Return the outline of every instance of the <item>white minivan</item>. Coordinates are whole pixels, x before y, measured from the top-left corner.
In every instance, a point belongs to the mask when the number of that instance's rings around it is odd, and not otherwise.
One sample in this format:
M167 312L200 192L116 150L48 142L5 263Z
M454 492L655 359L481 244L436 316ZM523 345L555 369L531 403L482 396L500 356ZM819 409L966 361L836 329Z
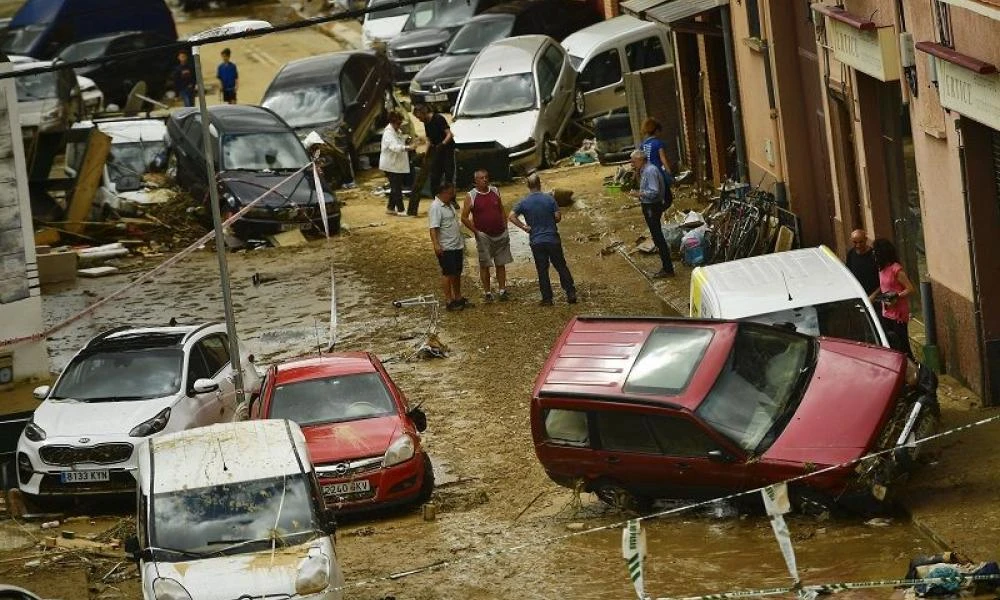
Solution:
M151 439L139 455L137 536L126 541L126 551L138 560L144 600L229 600L239 598L291 598L341 600L344 581L332 539L335 527L332 514L326 510L304 436L297 424L285 420L257 420L214 425Z
M572 66L579 73L574 98L575 114L580 118L589 118L627 109L628 105L625 93L624 74L673 63L669 31L665 26L628 15L622 15L595 24L575 32L562 41L562 45L569 55Z
M888 347L888 341L877 314L858 281L833 252L826 245L763 255L695 268L691 277L689 315L695 317L747 320L767 324L784 326L808 335L835 337Z

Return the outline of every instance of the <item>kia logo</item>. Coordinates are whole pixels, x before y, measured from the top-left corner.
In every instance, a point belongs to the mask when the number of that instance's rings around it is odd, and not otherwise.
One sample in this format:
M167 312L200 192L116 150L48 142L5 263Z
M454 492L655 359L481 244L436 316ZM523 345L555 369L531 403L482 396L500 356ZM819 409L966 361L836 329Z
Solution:
M85 437L79 439L78 442L82 444L85 444L90 442L90 438Z

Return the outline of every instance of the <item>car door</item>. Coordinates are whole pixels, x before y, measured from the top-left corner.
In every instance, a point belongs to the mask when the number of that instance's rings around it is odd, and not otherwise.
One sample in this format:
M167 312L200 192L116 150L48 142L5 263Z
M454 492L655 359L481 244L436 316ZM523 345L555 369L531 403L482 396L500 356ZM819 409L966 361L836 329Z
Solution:
M711 498L746 489L750 486L747 474L747 466L740 453L719 441L697 421L684 415L646 414L646 424L658 444L666 462L677 471L677 484L684 497L695 498Z
M181 145L184 151L182 155L178 157L178 179L182 186L187 188L196 199L200 199L207 191L207 176L205 164L203 136L201 118L197 113L188 117L183 127L183 138Z
M605 478L634 494L648 498L682 498L689 476L684 462L671 457L664 456L653 433L646 423L646 416L640 412L621 410L599 410L592 413L593 427L595 431L595 458L604 465Z
M366 74L362 68L357 56L352 56L344 63L339 76L339 83L343 105L344 123L349 128L351 144L355 148L359 148L364 141L361 137L361 130L365 121L366 113L365 98L363 94L363 90L366 80Z
M584 67L577 79L577 84L583 94L584 108L583 114L588 117L603 114L627 105L625 98L625 85L623 79L621 58L617 49L613 48L593 57Z
M559 63L553 51L555 47L549 43L541 53L536 64L536 75L538 95L537 102L540 110L539 121L540 130L534 137L539 140L543 139L545 135L554 136L557 132L560 125L560 104L561 100L557 91L559 76Z
M212 379L218 384L221 404L219 411L219 421L231 421L236 412L236 396L234 370L231 365L228 342L228 337L224 334L219 333L207 336L199 342L202 348Z
M190 428L203 426L218 422L222 408L221 389L205 393L196 393L193 388L196 381L200 379L212 379L212 374L201 343L197 343L192 346L188 356L186 388L187 394L178 406L179 415L171 415L171 420L179 418L179 428Z

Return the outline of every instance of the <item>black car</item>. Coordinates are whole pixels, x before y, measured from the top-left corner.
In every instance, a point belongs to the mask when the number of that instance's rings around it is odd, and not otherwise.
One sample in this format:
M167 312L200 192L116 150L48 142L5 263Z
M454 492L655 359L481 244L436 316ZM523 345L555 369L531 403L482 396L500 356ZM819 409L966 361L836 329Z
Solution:
M380 128L385 125L388 112L395 106L389 63L384 56L366 51L345 51L320 55L289 62L277 73L264 94L261 105L271 110L287 122L301 138L315 130L326 141L350 154L356 165L359 154L377 154L380 150Z
M572 33L602 20L601 15L580 0L515 0L491 7L468 21L454 36L444 54L434 59L416 74L410 84L409 90L412 101L416 103L425 103L447 110L454 106L463 81L472 63L481 50L494 41L509 37L531 34L543 34L560 41Z
M218 105L209 108L210 130L216 162L220 200L223 213L233 213L291 175L310 161L305 149L288 124L270 110L258 106L236 105ZM233 232L240 238L272 234L296 228L318 232L323 230L317 192L326 204L329 227L332 232L340 231L340 207L333 194L326 190L315 190L312 169L307 168L268 194L245 215L233 225ZM170 158L179 185L208 204L208 183L202 139L202 122L198 109L186 108L172 113L167 123L167 133Z
M392 64L394 82L403 90L408 90L410 79L427 64L445 51L452 37L458 29L476 15L497 4L497 0L435 0L416 5L403 27L402 32L390 41L387 48L388 56Z
M176 59L176 50L169 48L162 50L139 53L75 69L76 73L92 79L104 94L106 104L124 105L134 85L143 80L146 84L146 96L159 99L168 88L168 84ZM67 47L58 55L58 59L66 62L83 60L165 46L173 42L153 32L129 31L97 37L73 44Z

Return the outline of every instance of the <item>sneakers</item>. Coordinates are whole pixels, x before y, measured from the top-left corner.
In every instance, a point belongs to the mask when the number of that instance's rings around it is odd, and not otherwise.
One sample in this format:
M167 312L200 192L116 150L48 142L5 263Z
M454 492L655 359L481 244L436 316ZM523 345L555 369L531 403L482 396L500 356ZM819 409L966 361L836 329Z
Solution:
M406 217L407 215L406 211L404 210L397 210L395 214L400 217Z
M509 295L508 291L505 289L501 289L499 292L498 297L500 301L508 301L510 296Z
M539 306L553 306L553 300L551 299L543 299L538 302Z
M651 276L654 278L666 278L675 276L675 272L671 271L667 271L662 269Z
M494 295L490 292L486 292L484 295L484 302L487 303L492 303L494 300Z

